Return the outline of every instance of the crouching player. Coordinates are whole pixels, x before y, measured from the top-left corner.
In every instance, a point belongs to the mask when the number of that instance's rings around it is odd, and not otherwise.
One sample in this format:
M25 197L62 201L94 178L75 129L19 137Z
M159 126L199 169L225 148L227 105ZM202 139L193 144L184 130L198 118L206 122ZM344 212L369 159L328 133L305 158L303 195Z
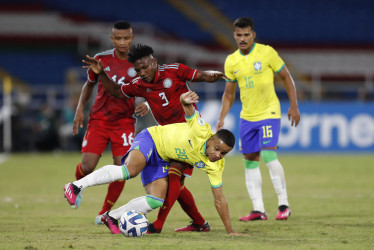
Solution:
M199 116L193 105L198 102L198 95L191 90L181 95L180 100L185 111L186 123L180 123L163 126L156 126L143 130L135 139L130 150L124 157L124 162L123 166L108 165L101 168L88 175L80 180L65 185L65 195L70 205L75 204L77 197L82 190L91 186L104 184L119 180L127 180L135 177L143 170L142 179L146 192L146 196L136 198L119 208L104 214L102 219L112 233L119 234L118 219L126 212L134 209L146 214L153 210L162 206L168 188L167 171L162 171L168 168L171 161L177 161L195 166L207 173L211 184L215 206L225 227L227 233L231 235L243 235L233 231L227 202L222 190L222 175L224 167L224 156L231 151L235 143L235 137L230 131L223 129L214 134L211 130L210 125L205 123Z

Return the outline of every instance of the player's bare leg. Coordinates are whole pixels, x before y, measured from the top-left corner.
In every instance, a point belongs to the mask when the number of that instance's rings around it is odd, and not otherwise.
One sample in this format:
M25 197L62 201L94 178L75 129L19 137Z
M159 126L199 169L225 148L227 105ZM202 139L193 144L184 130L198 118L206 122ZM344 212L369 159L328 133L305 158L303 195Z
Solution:
M100 159L100 156L96 154L90 153L82 153L82 161L77 165L76 174L76 179L78 180L89 174L94 171Z

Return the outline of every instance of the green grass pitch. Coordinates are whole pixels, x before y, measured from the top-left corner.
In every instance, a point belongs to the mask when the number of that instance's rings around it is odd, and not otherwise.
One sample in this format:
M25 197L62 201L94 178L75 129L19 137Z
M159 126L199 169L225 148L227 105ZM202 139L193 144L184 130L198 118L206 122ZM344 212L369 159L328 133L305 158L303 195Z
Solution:
M70 208L63 196L63 184L74 180L75 166L80 160L80 154L68 153L59 154L13 154L0 165L0 249L231 249L374 249L374 155L296 155L280 154L279 157L285 169L288 193L292 215L287 221L276 221L277 200L266 166L261 161L261 169L263 180L263 195L268 217L268 221L240 222L237 218L248 214L252 207L245 185L243 164L241 155L227 157L223 180L223 190L228 201L233 226L236 231L249 234L241 237L228 236L215 208L207 176L204 172L196 169L192 177L186 181L186 186L192 191L200 211L211 226L211 232L203 233L175 233L173 229L189 224L190 220L177 203L172 210L161 234L145 236L141 238L126 238L121 235L111 235L105 226L94 225L94 219L102 204L107 186L92 187L85 190L84 197L80 208L76 210ZM125 189L115 206L115 208L145 193L139 177L127 182ZM110 152L106 152L98 165L111 164ZM149 222L155 219L157 212L153 211L148 216Z

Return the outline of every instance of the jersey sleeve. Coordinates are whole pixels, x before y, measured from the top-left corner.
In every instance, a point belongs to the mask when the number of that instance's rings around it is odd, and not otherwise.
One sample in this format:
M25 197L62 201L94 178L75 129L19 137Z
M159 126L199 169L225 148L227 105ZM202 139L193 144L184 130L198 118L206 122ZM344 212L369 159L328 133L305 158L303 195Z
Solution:
M232 60L230 56L230 55L226 58L224 66L225 75L229 78L230 78L232 82L238 81L237 80L233 72L234 71L232 67ZM228 81L227 79L226 81Z
M87 82L91 84L93 84L97 83L98 79L98 75L97 75L90 69L88 69L87 74Z
M130 85L121 85L121 91L122 95L128 98L130 98L134 97L133 92L132 94L132 89Z
M98 81L98 75L94 73L91 69L88 69L87 72L87 82L91 84L96 84ZM100 58L96 55L93 57L98 60Z
M218 188L222 186L222 175L224 167L224 159L222 159L220 160L212 163L211 162L212 166L208 167L206 171L207 174L209 179L210 184L212 188Z
M178 75L178 77L181 81L185 82L186 80L191 81L195 78L198 71L197 69L193 69L186 65L179 63L178 69L174 71Z
M185 117L187 124L191 127L193 132L198 136L203 137L207 135L211 130L211 129L210 125L203 120L200 116L200 114L196 109L194 113L194 114L188 117L186 115Z
M269 50L268 54L269 62L270 66L274 72L278 73L281 71L285 64L284 62L278 54L276 50L270 46L267 46Z

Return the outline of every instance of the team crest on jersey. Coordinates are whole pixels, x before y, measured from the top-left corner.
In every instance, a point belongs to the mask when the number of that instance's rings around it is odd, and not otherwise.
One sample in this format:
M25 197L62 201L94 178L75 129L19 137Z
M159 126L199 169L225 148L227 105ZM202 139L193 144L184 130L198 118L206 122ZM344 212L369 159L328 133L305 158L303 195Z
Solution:
M136 76L136 72L134 68L132 66L130 69L129 67L127 74L131 77L135 77Z
M261 62L258 61L254 63L254 68L256 72L261 71L262 67Z
M170 78L166 78L163 82L163 86L166 88L170 88L172 85L172 80Z
M199 168L204 168L205 167L205 163L202 161L198 162L195 162L194 167Z
M106 71L110 71L110 67L108 66L103 70Z
M202 118L198 118L197 121L200 126L203 126L205 123Z
M146 91L148 92L152 92L152 90L148 88L147 89Z

